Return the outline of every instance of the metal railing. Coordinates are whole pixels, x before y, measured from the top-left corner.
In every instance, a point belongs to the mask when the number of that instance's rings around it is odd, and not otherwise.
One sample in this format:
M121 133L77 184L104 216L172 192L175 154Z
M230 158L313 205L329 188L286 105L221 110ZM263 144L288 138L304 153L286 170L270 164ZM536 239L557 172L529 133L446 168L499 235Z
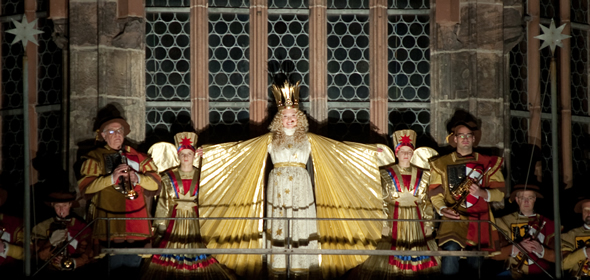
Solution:
M515 246L525 257L532 261L534 265L538 266L551 280L555 278L536 262L526 251L521 245L511 240L509 235L492 222L487 220L451 220L433 219L429 220L423 219L351 219L329 218L212 218L109 218L101 217L95 219L90 222L81 230L66 244L55 251L54 255L43 264L32 276L36 275L51 262L57 256L76 238L85 230L94 225L95 222L102 220L107 222L107 247L101 249L101 254L113 255L122 254L129 255L136 254L141 255L180 254L193 254L197 255L204 254L218 255L227 254L251 254L265 255L280 254L289 256L292 255L351 255L390 256L394 255L401 256L441 256L464 257L487 257L490 255L488 251L481 251L481 246L480 242L481 234L481 223L486 223L492 226L508 240L510 244ZM465 223L478 222L478 242L477 251L452 251L438 250L434 251L428 250L379 250L375 249L371 250L345 249L306 249L290 248L291 239L286 237L285 249L268 248L250 249L221 249L205 248L183 249L153 248L111 248L110 227L110 221L118 221L121 220L166 220L170 221L185 220L223 220L288 220L286 221L299 220L332 221L365 221L396 222L424 222ZM286 232L290 233L290 222L287 222Z

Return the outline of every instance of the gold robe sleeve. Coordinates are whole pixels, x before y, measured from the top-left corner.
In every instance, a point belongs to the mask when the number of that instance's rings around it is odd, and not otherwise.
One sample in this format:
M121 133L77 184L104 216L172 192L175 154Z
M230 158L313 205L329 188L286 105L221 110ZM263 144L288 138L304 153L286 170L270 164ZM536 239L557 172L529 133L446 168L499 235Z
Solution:
M579 229L574 229L562 235L562 252L567 253L563 260L563 264L562 268L567 271L576 272L579 268L580 263L587 259L583 251L586 248L584 247L576 249L576 231Z
M442 177L438 172L431 170L430 179L429 178L430 199L432 204L434 208L439 214L442 207L446 207L446 204L444 200L444 192L442 182Z
M311 144L316 198L317 218L374 219L384 219L380 174L377 163L375 146L353 143L345 143L308 133L309 140ZM318 221L321 249L375 249L377 241L381 238L382 224L380 220L372 221L347 220L345 221ZM342 274L363 262L369 256L353 255L322 255L321 267L324 278L330 279Z
M267 158L267 148L273 134L269 133L262 136L245 141L228 143L203 147L203 154L199 199L199 213L201 217L210 218L222 217L243 218L263 218L264 212L264 181ZM206 243L208 248L261 248L262 243L261 236L263 224L263 219L238 220L201 220L201 234ZM262 255L229 255L225 254L215 256L219 262L234 270L238 275L245 276L249 279L256 278L262 267Z
M162 180L162 189L158 198L155 215L156 218L168 218L172 216L173 209L175 204L173 200L175 196L173 187L168 176L163 172L161 176ZM168 225L171 220L154 220L154 225L155 231L157 235L157 241L161 238Z
M503 201L504 197L504 188L503 186L500 188L486 188L489 192L488 202L500 201ZM489 180L490 184L496 184L496 185L504 183L504 179L503 174L499 171L491 175Z
M92 158L87 158L83 163L81 169L81 176L84 176L78 182L78 184L82 193L89 194L96 193L108 187L113 186L113 180L110 174L106 175L102 175L102 167L98 161Z

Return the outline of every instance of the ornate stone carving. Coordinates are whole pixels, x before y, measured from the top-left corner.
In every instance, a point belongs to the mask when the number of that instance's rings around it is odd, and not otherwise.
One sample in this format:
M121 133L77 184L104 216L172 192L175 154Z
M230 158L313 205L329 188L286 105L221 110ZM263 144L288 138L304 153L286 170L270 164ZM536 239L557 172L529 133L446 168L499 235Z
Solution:
M54 42L57 46L58 47L63 50L68 50L69 48L69 43L68 24L67 19L55 19L57 20L53 20L54 28L53 32L52 33L52 38Z

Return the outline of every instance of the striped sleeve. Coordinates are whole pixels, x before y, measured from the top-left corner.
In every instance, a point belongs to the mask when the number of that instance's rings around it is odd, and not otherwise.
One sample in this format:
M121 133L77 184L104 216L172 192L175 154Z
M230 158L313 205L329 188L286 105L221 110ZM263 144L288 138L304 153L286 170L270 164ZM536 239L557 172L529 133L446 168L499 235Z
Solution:
M89 194L98 192L104 189L113 185L113 183L110 175L105 176L101 174L101 168L99 164L95 159L89 158L82 164L81 171L82 178L78 182L79 189L81 193Z
M161 180L161 179L157 172L157 167L151 158L148 157L141 162L141 168L142 174L137 174L140 178L140 186L147 190L154 191L158 190Z

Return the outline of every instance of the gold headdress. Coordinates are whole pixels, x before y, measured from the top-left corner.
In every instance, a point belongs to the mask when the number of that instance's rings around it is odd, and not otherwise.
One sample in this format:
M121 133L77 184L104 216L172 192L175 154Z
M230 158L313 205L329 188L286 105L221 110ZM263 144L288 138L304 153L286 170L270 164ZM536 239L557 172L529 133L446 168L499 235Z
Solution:
M406 129L404 130L399 130L394 132L392 136L393 140L394 150L396 154L399 149L403 146L407 146L415 150L415 144L417 136L416 132L410 129Z
M174 138L177 150L178 153L182 150L187 148L192 150L193 152L196 151L196 143L198 138L197 134L196 134L192 132L180 132L175 135Z
M272 91L279 111L292 108L297 109L299 108L299 87L300 81L299 81L293 85L289 83L289 82L285 80L283 85L280 87L275 84L272 85Z

